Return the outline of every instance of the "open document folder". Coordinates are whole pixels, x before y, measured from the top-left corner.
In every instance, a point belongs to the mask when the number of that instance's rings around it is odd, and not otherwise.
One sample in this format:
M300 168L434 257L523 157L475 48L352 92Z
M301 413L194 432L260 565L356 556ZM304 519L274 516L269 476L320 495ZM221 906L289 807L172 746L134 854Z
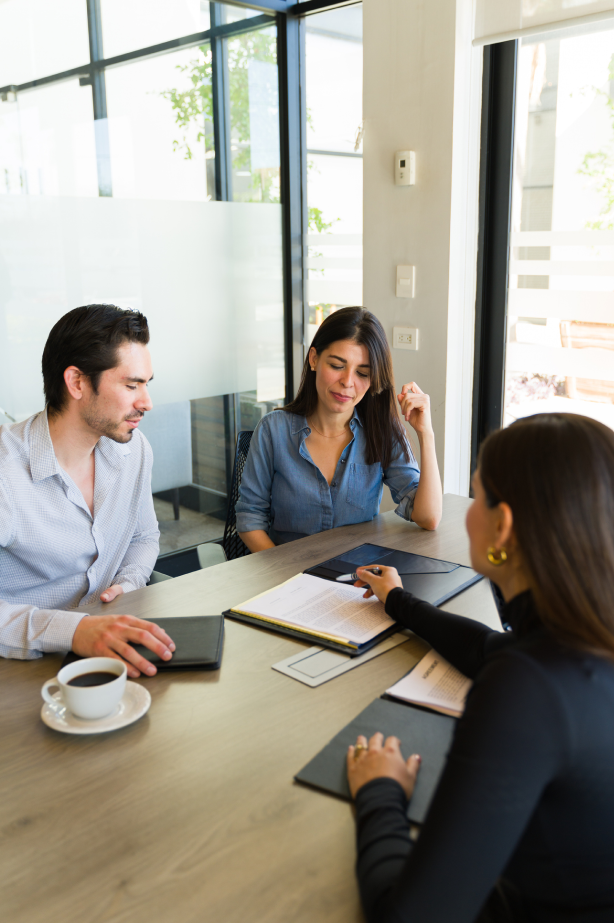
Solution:
M363 600L364 588L356 588L350 584L337 582L337 577L355 571L358 566L377 564L395 567L400 575L404 588L434 605L440 605L483 577L469 567L372 544L364 544L343 552L267 592L241 603L226 611L224 615L314 643L314 637L320 645L354 656L365 652L396 631L399 626L385 614L383 605L374 598Z
M384 605L375 597L364 599L365 589L345 584L340 584L306 574L299 574L275 588L237 605L224 614L311 641L315 639L322 645L354 655L364 652L397 629L397 625L385 612Z

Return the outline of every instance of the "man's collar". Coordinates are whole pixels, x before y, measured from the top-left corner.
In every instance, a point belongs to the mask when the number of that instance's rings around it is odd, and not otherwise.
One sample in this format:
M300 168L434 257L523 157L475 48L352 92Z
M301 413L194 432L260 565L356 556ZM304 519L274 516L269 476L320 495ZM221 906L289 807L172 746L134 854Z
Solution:
M97 448L109 464L115 467L119 467L124 457L131 453L131 449L129 443L118 443L102 435L97 445ZM132 439L135 439L136 431L134 429Z
M34 416L30 426L29 443L30 468L33 481L37 482L51 476L61 473L54 450L49 431L47 409Z
M29 441L30 468L33 480L36 482L57 474L63 475L56 457L49 430L47 408L33 417L30 428ZM117 443L107 437L102 436L98 442L96 447L101 453L105 460L113 467L119 467L124 457L130 454L131 450L129 444L123 443Z
M292 413L292 429L291 427L292 436L310 428L308 423L306 417ZM355 407L354 409L353 415L350 421L350 427L354 432L356 423L360 424L361 428L363 425Z

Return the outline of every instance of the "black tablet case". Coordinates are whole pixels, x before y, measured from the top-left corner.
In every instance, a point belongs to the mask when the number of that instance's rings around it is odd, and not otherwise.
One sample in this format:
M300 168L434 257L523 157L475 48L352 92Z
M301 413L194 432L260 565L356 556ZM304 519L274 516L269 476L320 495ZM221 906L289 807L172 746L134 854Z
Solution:
M448 600L483 578L469 567L372 544L363 544L303 572L335 582L338 576L354 572L358 565L377 564L395 567L399 572L404 588L420 598L437 606ZM267 622L261 619L226 609L224 615L237 620L279 633L354 657L366 652L400 629L396 624L361 646L353 648L296 629Z
M355 743L358 735L363 734L368 738L380 730L386 737L392 735L400 739L402 752L405 758L416 752L423 758L415 787L408 809L408 819L416 824L423 822L445 764L446 757L451 745L457 719L427 710L380 698L374 701L328 743L295 777L296 781L349 800L351 796L347 780L346 763L348 745Z
M176 648L171 661L164 661L146 647L139 645L132 645L139 654L154 664L160 670L200 669L209 670L216 670L220 667L222 655L224 634L224 619L222 615L203 615L199 616L155 619L155 624L162 628L174 641ZM82 658L71 652L64 659L63 666Z
M354 548L305 571L305 573L334 581L338 576L353 572L357 567L372 564L395 567L401 578L404 589L435 606L439 606L465 589L484 578L469 567L394 549L367 543Z

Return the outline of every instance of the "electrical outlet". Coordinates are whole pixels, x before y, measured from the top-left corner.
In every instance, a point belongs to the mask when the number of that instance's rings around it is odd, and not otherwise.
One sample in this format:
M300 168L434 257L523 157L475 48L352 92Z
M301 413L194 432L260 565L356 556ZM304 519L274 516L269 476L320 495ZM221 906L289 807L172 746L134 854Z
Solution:
M419 332L417 328L401 327L393 327L393 348L413 350L418 350L418 336Z

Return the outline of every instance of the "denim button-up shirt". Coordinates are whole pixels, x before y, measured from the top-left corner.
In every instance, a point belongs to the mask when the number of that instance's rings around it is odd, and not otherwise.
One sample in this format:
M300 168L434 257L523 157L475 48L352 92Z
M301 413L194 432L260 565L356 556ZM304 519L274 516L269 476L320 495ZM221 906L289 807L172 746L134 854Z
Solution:
M311 432L305 417L277 409L263 417L253 434L240 488L240 498L236 505L237 531L265 530L279 544L322 531L370 520L378 514L384 483L388 486L397 505L396 513L403 518L410 520L420 475L419 467L408 443L409 463L398 448L388 468L384 471L380 464L366 465L366 439L362 424L356 412L350 422L352 440L343 450L330 486L311 456L305 442Z

